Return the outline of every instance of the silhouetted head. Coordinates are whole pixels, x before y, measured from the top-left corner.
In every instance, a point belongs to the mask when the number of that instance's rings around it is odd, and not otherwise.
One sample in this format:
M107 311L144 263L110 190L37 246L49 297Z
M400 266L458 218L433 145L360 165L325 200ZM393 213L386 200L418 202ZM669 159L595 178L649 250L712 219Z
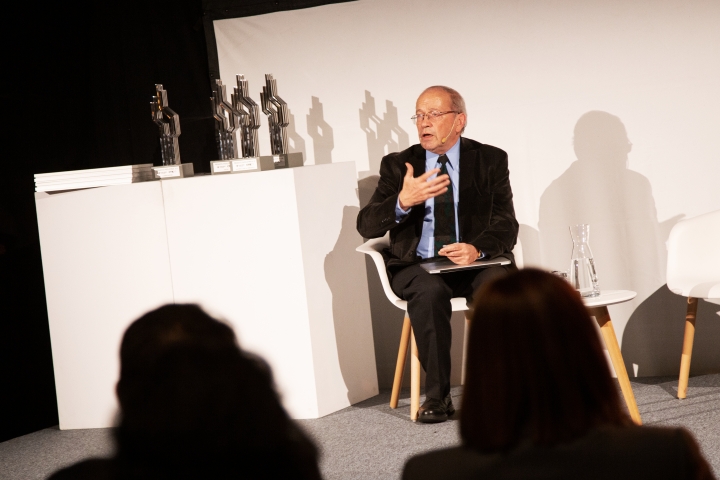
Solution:
M524 442L540 445L550 445L577 438L593 427L605 424L625 425L630 421L621 406L616 387L610 375L605 356L591 319L578 293L564 280L554 275L533 269L524 269L483 285L476 293L468 343L466 377L462 403L461 436L466 445L482 451L507 451Z
M120 349L121 371L117 391L121 412L121 422L116 434L118 442L118 457L126 476L141 478L257 478L266 476L269 468L280 475L287 467L299 471L304 479L303 470L317 470L315 449L294 426L283 409L274 390L269 369L264 363L242 352L230 327L212 318L195 305L167 305L144 315L127 329Z
M619 118L606 112L600 111L590 111L581 116L575 125L573 142L576 155L579 160L597 162L610 167L616 167L621 166L626 169L627 156L633 147L628 138L625 126Z

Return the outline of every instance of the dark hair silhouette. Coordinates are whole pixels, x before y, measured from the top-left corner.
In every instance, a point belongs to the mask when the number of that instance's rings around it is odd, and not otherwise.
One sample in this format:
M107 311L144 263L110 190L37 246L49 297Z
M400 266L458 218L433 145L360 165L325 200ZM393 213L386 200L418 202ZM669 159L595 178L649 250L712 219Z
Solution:
M122 419L116 433L118 447L117 460L122 478L320 478L316 449L291 421L279 402L269 370L263 362L242 352L230 327L212 318L195 305L169 305L147 313L131 325L125 333L120 350L121 372L117 387Z
M630 420L623 410L596 331L579 295L567 282L557 276L533 269L525 269L488 283L478 290L475 299L468 343L466 375L460 424L461 436L464 444L479 451L494 452L507 451L525 442L537 445L550 445L576 438L598 425L630 425Z

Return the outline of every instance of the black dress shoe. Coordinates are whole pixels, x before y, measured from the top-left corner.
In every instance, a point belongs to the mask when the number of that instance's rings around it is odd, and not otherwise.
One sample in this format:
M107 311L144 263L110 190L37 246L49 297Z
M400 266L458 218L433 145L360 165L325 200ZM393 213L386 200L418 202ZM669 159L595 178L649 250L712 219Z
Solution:
M424 423L440 423L445 421L456 412L453 405L451 396L449 394L442 400L431 398L427 398L418 411L418 416L417 421Z

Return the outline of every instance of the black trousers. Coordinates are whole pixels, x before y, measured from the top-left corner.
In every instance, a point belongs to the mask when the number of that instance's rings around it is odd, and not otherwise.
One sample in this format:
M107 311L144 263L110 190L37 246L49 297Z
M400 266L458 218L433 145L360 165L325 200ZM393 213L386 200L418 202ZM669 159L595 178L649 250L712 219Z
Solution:
M466 297L470 302L474 292L483 283L502 276L517 268L513 265L492 267L481 269L470 269L457 272L440 274L430 274L419 265L415 264L393 272L391 286L396 295L408 302L408 313L417 343L419 360L426 373L426 397L441 399L450 393L450 380L451 360L450 353L452 337L451 326L451 297Z

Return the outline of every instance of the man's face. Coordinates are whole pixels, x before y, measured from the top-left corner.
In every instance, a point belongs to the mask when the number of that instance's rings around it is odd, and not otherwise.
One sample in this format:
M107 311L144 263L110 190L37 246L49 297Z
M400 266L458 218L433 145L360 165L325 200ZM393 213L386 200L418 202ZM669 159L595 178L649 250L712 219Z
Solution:
M418 120L416 125L421 146L427 150L440 155L445 153L456 143L465 124L466 118L465 114L449 113L433 119L425 116L422 121ZM416 114L426 114L432 112L445 112L453 110L451 99L449 94L442 90L429 90L421 95L416 102ZM446 138L445 144L441 141Z

